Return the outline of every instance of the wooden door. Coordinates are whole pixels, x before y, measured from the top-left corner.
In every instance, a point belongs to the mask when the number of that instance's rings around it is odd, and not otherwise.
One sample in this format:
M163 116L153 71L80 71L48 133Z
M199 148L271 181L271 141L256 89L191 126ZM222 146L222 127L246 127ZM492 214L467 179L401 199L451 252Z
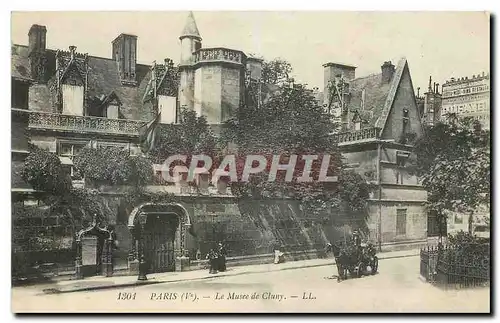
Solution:
M174 245L175 233L177 225L177 219L173 219L168 215L150 215L145 226L144 247L145 258L149 268L148 273L154 273L175 271L175 264Z

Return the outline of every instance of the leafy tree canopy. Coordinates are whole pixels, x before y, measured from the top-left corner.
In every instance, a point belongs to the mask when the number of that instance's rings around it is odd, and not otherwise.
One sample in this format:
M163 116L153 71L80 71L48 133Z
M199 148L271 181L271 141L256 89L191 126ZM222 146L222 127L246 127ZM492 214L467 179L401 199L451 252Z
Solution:
M162 163L170 156L179 154L184 155L190 155L203 154L213 156L217 149L217 141L204 116L198 117L194 110L183 109L180 114L180 120L179 124L171 125L161 125L159 129L158 136L155 147L149 154L156 163Z
M446 210L456 212L465 212L471 214L469 221L469 231L472 223L472 215L479 205L490 205L490 132L481 128L481 124L471 118L459 118L455 116L450 116L450 123L440 123L424 128L424 135L419 138L414 147L417 158L411 168L412 172L421 177L423 185L428 192L428 204L430 209L435 211L440 215Z
M365 209L370 189L364 178L353 172L343 170L341 154L330 133L337 127L326 114L321 106L316 103L313 93L302 84L287 84L285 80L292 70L290 64L280 59L264 63L263 80L269 83L264 85L268 93L260 105L252 104L254 100L244 100L248 103L241 107L237 116L226 122L221 138L221 142L236 144L240 158L238 165L242 168L244 157L253 154L266 156L270 165L269 156L275 154L282 155L281 164L287 163L291 155L298 155L296 167L292 181L286 183L284 171L278 173L276 182L268 182L269 166L261 173L251 177L248 182L232 183L233 193L245 197L290 197L300 200L310 211L319 213L334 209L350 210L362 214L359 210ZM298 181L305 164L301 157L305 155L317 155L319 159L311 164L311 176L316 180L307 182ZM326 155L331 156L327 176L339 176L336 183L319 182L317 176L320 170L322 158Z
M150 183L153 175L152 164L150 160L143 156L133 156L127 151L120 147L104 147L94 148L86 147L75 157L75 165L87 182L105 183L113 185L143 185Z

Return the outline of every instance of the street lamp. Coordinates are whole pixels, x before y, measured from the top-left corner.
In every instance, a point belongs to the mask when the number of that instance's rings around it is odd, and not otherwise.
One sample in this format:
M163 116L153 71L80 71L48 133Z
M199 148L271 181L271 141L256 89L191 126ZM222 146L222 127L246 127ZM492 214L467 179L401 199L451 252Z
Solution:
M139 241L138 245L139 267L139 272L138 279L139 281L143 281L147 280L147 264L145 260L143 242L144 228L147 221L147 215L145 214L140 214L139 218L140 230Z

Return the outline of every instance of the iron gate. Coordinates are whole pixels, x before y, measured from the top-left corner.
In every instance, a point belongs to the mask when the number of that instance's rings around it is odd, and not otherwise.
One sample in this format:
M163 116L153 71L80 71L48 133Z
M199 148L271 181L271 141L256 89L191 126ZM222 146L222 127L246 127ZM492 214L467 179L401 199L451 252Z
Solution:
M145 258L149 268L148 273L157 273L162 272L175 271L175 259L174 246L175 234L178 223L178 218L174 215L148 215L147 223L145 227L144 244L144 250Z

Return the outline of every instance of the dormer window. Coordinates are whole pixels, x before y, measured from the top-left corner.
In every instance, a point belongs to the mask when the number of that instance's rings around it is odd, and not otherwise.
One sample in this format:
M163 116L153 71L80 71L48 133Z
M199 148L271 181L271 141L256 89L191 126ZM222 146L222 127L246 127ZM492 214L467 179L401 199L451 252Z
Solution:
M64 84L62 85L63 113L64 114L68 115L72 115L83 116L84 89L83 85Z
M158 106L159 110L161 113L161 118L160 122L164 124L168 124L175 123L176 121L176 112L177 102L176 97L169 96L163 95L158 95Z
M111 92L111 93L107 95L108 96L102 98L102 102L98 108L96 112L97 112L98 116L106 117L110 119L119 119L119 114L120 108L122 104L115 92Z
M85 90L84 85L84 81L75 63L70 63L70 67L69 65L61 78L62 88L62 114L72 115L83 116L84 112L83 103L84 105L84 96Z
M118 119L119 117L119 109L118 105L109 105L107 108L106 113L106 117L110 119Z

